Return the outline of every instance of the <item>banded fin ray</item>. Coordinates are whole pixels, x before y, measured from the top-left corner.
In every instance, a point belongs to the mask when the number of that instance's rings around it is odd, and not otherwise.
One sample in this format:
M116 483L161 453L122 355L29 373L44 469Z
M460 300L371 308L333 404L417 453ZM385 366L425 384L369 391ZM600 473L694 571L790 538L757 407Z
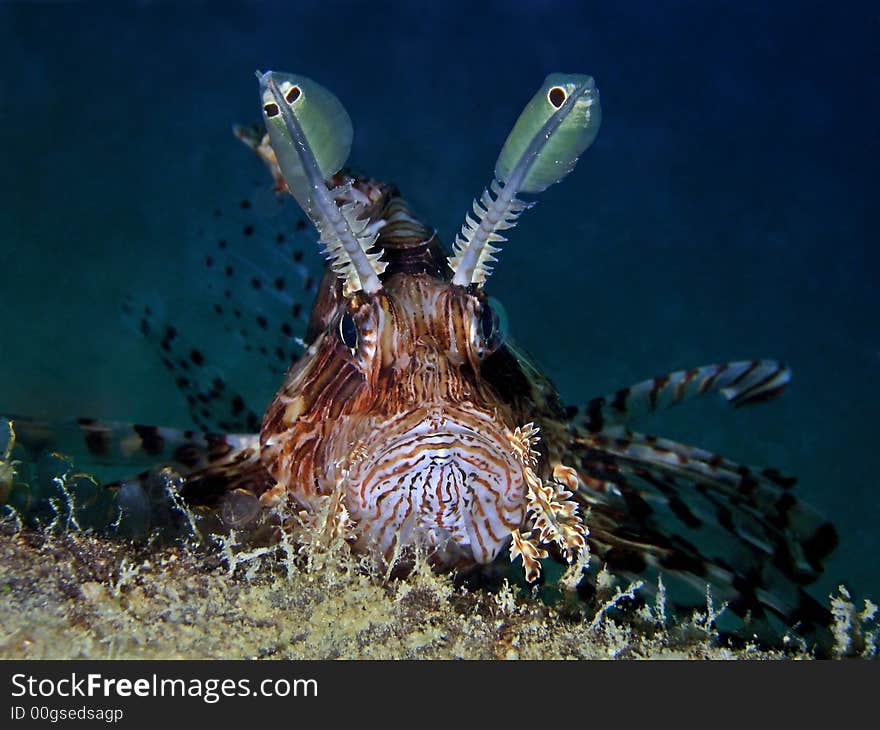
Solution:
M762 530L774 532L777 536L795 528L799 535L812 535L825 527L826 521L817 511L792 495L793 479L784 477L774 470L746 467L707 451L670 440L629 431L619 438L587 437L579 441L579 445L588 449L599 449L636 471L649 468L674 480L692 484L694 491L721 506L719 500L731 503L746 516L762 523ZM676 505L684 521L716 521L725 525L731 524L731 513L711 510L692 520L684 505ZM821 570L821 560L827 556L808 549L804 554L803 574L806 580L813 580ZM768 547L774 540L766 537L757 538L740 529L740 536L769 555L774 553Z
M184 505L197 511L200 517L213 515L212 530L234 528L260 523L261 516L260 495L275 483L261 462L259 434L220 434L83 418L76 421L48 422L22 418L12 418L17 450L22 450L35 465L45 453L64 453L82 465L142 469L138 474L107 483L102 487L117 494L120 509L134 518L135 533L144 533L153 527L168 527L180 522L179 507ZM95 524L96 529L114 528L109 524Z
M612 572L630 575L672 575L690 587L697 606L708 583L716 600L728 602L734 615L759 621L773 615L788 625L799 624L810 631L823 629L831 615L803 589L820 575L823 562L837 544L837 533L826 519L791 494L791 484L772 470L751 469L703 450L656 437L627 431L615 438L601 434L577 436L574 446L581 459L582 484L578 496L590 510L591 541Z
M279 194L289 190L280 168L277 155L270 143L265 126L258 124L233 125L233 135L255 153L269 170L274 182L274 191Z
M203 517L214 512L226 527L237 528L259 519L262 511L258 497L275 483L263 465L258 434L233 435L190 432L178 432L170 466L176 479L175 491L184 504L199 511ZM152 493L151 485L162 472L165 464L160 462L143 472L106 485L110 489L118 490L120 501L128 500L136 504L143 501L139 495ZM156 429L168 435L170 429Z
M640 382L602 397L592 399L585 408L584 426L592 433L613 433L632 420L708 393L718 392L735 407L768 400L780 394L791 379L791 371L785 364L774 360L751 360L715 364L670 373Z
M224 461L229 454L259 447L258 434L221 434L88 418L56 422L12 416L17 442L30 456L35 457L46 451L68 454L77 461L85 464L103 466L136 467L167 464L184 474Z

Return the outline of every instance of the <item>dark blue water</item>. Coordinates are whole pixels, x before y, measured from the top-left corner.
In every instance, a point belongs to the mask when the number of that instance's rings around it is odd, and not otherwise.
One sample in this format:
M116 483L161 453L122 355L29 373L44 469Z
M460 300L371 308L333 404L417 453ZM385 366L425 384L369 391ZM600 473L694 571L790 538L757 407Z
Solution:
M867 4L708 2L507 3L119 3L104 7L74 3L4 3L0 8L0 289L4 297L0 339L0 408L54 418L81 414L170 425L188 425L186 406L149 346L118 314L124 294L151 299L195 330L240 375L258 369L209 320L202 258L220 236L241 236L235 216L213 217L264 184L264 170L230 134L231 124L259 118L255 68L297 71L315 78L338 94L355 122L354 166L394 182L449 241L473 198L489 182L497 152L520 109L550 71L591 73L601 89L604 119L598 139L566 182L548 191L512 235L488 288L507 307L513 336L537 357L572 404L661 372L728 359L775 356L792 364L793 386L778 402L734 412L719 402L702 403L643 425L648 430L706 446L746 463L771 464L801 476L800 491L838 523L843 540L820 594L843 580L859 595L879 596L880 492L873 466L878 440L880 333L878 326L878 119L880 115L880 13ZM267 400L277 384L261 371L244 388Z

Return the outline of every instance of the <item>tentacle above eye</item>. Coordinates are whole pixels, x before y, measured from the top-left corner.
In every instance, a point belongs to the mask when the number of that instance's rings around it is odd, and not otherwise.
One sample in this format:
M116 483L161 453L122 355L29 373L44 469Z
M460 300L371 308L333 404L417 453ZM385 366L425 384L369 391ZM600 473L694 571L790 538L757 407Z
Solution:
M350 119L337 98L318 84L305 77L269 71L258 75L263 105L263 116L278 165L290 192L318 229L325 251L333 269L345 283L347 292L362 290L368 293L376 293L382 286L379 278L386 266L378 253L367 253L376 241L378 228L362 219L360 206L355 202L338 205L336 199L344 196L345 190L330 190L326 182L344 165L350 151L352 132Z
M468 214L455 242L453 255L448 260L454 272L453 283L463 286L473 284L482 285L491 273L491 265L499 248L492 244L507 240L498 232L514 227L521 212L531 206L515 197L520 193L538 193L561 180L571 172L580 156L596 137L601 119L598 91L592 78L584 75L555 73L549 76L521 114L508 137L496 163L495 177L489 188L473 206L476 221Z

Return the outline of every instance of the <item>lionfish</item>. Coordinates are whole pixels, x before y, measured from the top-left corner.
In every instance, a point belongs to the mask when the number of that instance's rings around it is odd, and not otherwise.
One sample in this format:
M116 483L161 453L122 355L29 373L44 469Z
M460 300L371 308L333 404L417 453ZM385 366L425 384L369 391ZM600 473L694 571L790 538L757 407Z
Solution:
M264 127L237 131L272 170L277 191L289 191L317 230L327 260L302 345L259 425L253 415L241 428L259 433L210 433L79 420L77 429L92 454L109 462L138 453L170 466L178 479L177 496L194 509L217 515L229 529L243 530L269 512L280 517L282 531L322 513L356 550L389 564L410 549L423 549L438 569L464 569L520 560L528 583L540 581L542 568L552 560L582 571L580 593L588 596L600 567L623 579L662 576L676 605L693 607L710 586L713 597L750 626L773 622L805 634L829 623L830 613L805 591L838 541L834 527L792 494L794 480L774 470L748 468L709 451L631 430L632 419L714 392L736 407L773 398L784 389L791 375L786 365L770 360L731 362L668 373L591 400L582 411L566 407L549 379L502 331L498 309L484 289L507 232L533 203L526 200L565 178L597 135L601 116L598 90L591 76L552 73L522 111L499 154L490 186L475 200L449 253L392 185L347 172L353 133L349 116L335 95L307 77L269 71L258 75ZM233 431L246 409L240 397L222 393L224 382L189 396L191 407L226 397L231 409L223 430ZM180 337L173 327L158 328L144 319L141 327L156 338L169 368ZM154 470L118 484L120 500L131 504L148 489ZM177 385L191 391L203 355L193 349ZM23 440L47 444L43 430L26 420L15 423Z

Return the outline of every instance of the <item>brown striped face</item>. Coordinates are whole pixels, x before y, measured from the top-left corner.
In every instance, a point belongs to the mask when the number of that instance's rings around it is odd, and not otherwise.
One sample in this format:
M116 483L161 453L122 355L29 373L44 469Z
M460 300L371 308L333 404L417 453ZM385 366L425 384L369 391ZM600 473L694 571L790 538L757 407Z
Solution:
M383 289L372 297L360 293L347 301L335 286L316 307L325 326L303 359L295 367L265 415L261 436L265 465L279 484L263 497L271 506L290 502L315 514L328 498L341 497L355 547L389 557L397 549L417 544L430 548L434 561L444 566L490 562L508 543L512 532L523 524L526 514L526 484L522 460L512 445L515 416L498 391L480 375L484 361L501 345L495 318L484 297L425 273L398 273L385 280Z

